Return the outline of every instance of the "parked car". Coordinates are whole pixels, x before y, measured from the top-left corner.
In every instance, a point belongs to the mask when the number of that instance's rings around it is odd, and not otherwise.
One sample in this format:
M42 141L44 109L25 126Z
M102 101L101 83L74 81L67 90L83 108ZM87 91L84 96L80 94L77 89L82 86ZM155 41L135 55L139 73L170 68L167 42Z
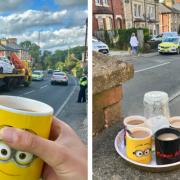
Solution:
M48 69L48 74L52 74L53 72L53 70L52 69Z
M65 72L59 72L61 71L57 72L53 72L53 74L51 78L51 83L52 85L57 84L61 84L68 85L68 77Z
M180 36L178 36L172 37L174 36L170 37L163 38L162 43L161 42L158 46L158 51L160 54L169 53L175 53L180 54Z
M167 37L173 37L178 36L178 33L176 32L164 32L158 35L154 35L151 39L151 41L161 41L161 43L163 39Z
M7 57L0 57L0 74L5 73L13 73L15 69L15 67L10 61Z
M109 48L107 44L103 43L103 42L98 40L94 38L92 40L92 47L93 51L100 52L104 54L108 54L109 52Z
M44 75L43 71L41 71L35 70L37 71L33 71L32 74L32 80L38 80L36 81L44 80Z

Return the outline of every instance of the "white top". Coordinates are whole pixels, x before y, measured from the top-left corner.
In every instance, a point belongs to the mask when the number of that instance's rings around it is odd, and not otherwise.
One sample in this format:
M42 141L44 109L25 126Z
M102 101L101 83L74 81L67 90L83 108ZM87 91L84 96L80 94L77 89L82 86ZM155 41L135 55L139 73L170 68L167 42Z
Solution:
M132 47L137 47L139 42L138 41L136 37L137 36L132 36L130 40L130 43Z

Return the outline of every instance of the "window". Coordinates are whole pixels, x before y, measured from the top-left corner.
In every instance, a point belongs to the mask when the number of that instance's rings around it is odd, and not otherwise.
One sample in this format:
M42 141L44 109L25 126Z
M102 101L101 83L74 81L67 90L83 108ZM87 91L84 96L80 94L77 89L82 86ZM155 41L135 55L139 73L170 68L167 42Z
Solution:
M98 22L98 26L99 30L100 30L104 29L104 25L103 18L99 17L97 20Z
M100 0L95 0L95 4L98 5L100 5Z
M116 23L117 29L122 29L122 22L120 18L117 18Z
M142 17L142 5L140 4L134 4L134 17L138 18Z
M103 5L108 6L108 0L103 0Z
M114 29L113 28L113 22L112 18L109 18L110 30Z
M149 6L147 7L147 11L146 15L147 19L151 20L149 19L155 19L155 10L154 6Z

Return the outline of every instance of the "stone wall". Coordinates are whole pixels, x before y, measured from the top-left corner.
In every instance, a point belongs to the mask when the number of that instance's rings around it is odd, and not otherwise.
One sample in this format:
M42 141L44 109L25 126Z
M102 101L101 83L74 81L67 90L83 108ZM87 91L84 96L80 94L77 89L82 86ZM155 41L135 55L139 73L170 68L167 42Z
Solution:
M113 57L109 57L109 56L94 52L93 55L93 135L97 134L99 132L104 128L106 128L110 126L114 121L118 121L120 120L122 116L121 109L121 102L123 95L122 83L128 80L133 77L134 73L133 65L131 64L126 63L120 59L116 59Z

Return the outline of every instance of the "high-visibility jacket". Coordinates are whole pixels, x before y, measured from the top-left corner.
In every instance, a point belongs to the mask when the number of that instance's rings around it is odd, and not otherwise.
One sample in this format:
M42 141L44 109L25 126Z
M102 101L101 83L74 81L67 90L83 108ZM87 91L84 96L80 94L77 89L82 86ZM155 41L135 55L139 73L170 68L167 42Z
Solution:
M85 86L83 87L87 86L87 84L88 82L86 77L81 77L79 82L80 86Z

